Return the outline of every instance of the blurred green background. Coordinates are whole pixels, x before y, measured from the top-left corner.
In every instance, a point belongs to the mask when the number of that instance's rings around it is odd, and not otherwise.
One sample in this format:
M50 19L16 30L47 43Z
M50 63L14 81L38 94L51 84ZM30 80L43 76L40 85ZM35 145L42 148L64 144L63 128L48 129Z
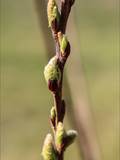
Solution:
M49 111L52 104L52 98L47 88L43 75L43 70L47 60L45 53L46 52L42 34L40 30L33 0L1 0L0 10L1 14L0 32L1 68L1 144L1 160L37 160L42 159L40 155L43 141L46 134L50 129L48 121ZM94 117L95 125L100 145L104 160L118 160L119 148L118 122L119 114L118 104L119 86L119 70L118 66L119 50L119 38L118 34L119 30L118 15L119 8L118 7L118 1L110 0L100 0L102 1L94 0L76 0L74 11L75 24L77 29L77 34L79 39L80 49L79 53L72 54L76 59L80 59L84 69L84 73L87 80L88 91L90 96L90 100L92 105L92 110ZM78 160L78 150L76 145L74 144L66 151L65 158L68 160ZM78 73L70 73L75 76L70 81L74 81ZM71 59L68 66L72 66L72 59ZM76 39L69 39L75 43ZM72 31L70 24L68 28ZM75 71L73 67L71 71ZM68 126L70 125L67 121ZM74 44L72 46L74 49Z

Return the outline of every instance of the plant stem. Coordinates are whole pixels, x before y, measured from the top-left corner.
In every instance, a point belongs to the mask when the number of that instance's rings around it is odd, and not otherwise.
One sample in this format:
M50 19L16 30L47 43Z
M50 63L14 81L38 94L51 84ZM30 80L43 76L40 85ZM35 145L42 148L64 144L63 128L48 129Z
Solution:
M66 57L62 57L61 54L60 45L59 41L58 32L62 33L63 34L64 34L66 30L66 26L69 15L71 8L73 0L63 0L65 1L61 1L61 12L59 25L58 23L56 28L56 21L53 22L55 23L52 23L51 29L53 37L54 41L55 39L56 52L56 56L58 59L58 66L61 72L61 78L59 82L58 89L54 92L53 93L54 104L56 109L56 124L55 129L56 127L59 122L63 122L63 120L65 112L65 107L64 109L64 112L62 112L63 108L62 99L62 93L63 83L63 79L64 67L69 54L70 54L70 45L68 42L68 48L66 48L68 53L68 56L66 53ZM63 150L59 153L58 151L58 160L63 160L64 158L64 150ZM65 106L65 104L64 102L64 108ZM55 130L55 132L54 135L56 132Z
M56 119L56 123L57 125L60 120L61 122L61 117L60 119L61 113L60 115L61 111L61 97L59 92L55 92L57 93L53 94L54 102L54 104L56 108L56 112L57 116Z
M63 78L64 68L66 61L70 53L70 45L65 35L66 27L67 22L71 8L74 1L75 0L61 0L61 10L59 14L59 12L55 0L49 0L48 3L48 9L47 7L49 25L51 28L52 33L55 44L56 51L55 55L48 64L45 68L45 72L44 72L48 87L51 92L52 92L54 101L54 105L53 110L55 107L55 113L51 114L52 115L50 121L52 126L55 139L55 143L50 143L52 142L46 143L50 145L55 144L53 148L54 148L54 151L52 150L52 146L49 146L45 143L43 147L43 155L46 160L50 159L50 155L52 159L53 154L55 150L56 160L63 160L64 158L64 152L69 143L66 142L72 142L73 139L70 134L69 136L64 129L63 122L64 117L65 113L65 103L63 99L62 98ZM77 133L73 131L73 137L77 135ZM57 15L61 17L60 18L58 22ZM65 141L66 138L69 138L69 141ZM49 134L48 138L51 137Z
M56 56L58 57L59 63L59 67L61 71L61 79L60 81L58 91L53 94L54 102L56 107L57 115L57 124L60 120L61 122L61 110L62 106L60 105L62 105L61 100L62 102L62 92L63 82L62 84L63 80L64 66L65 65L67 58L65 59L61 59L60 52L60 47L57 35L58 32L62 32L62 34L64 34L66 30L66 26L69 15L73 2L73 0L63 0L65 1L61 1L61 15L60 19L59 26L58 28L53 27L51 28L53 37L55 41L56 51Z
M67 77L65 77L66 73L64 76L64 86L65 84L64 93L67 106L70 106L67 108L68 112L68 117L71 124L74 128L76 128L79 134L78 135L78 142L77 140L79 151L82 152L83 158L83 159L87 160L91 157L92 157L91 159L99 160L97 159L95 155L98 154L96 150L97 150L98 147L95 147L95 143L94 140L96 137L97 136L93 136L93 133L91 134L92 136L93 141L92 142L90 141L91 137L88 137L88 138L85 136L87 132L91 133L91 128L91 124L89 124L90 127L88 128L85 123L85 121L82 117L81 115L85 115L83 114L86 113L86 110L89 110L89 106L86 105L88 104L85 104L87 98L85 96L85 101L84 99L80 99L84 105L81 109L78 105L77 110L77 112L74 106L71 94L70 88ZM42 28L42 38L45 43L45 46L47 58L49 60L54 54L54 45L52 37L50 33L50 30L48 29L47 16L45 15L46 5L47 0L46 1L34 0L35 2L36 9L39 23L40 27L41 30ZM72 17L72 21L71 23L73 32L72 36L74 35L75 37L73 38L77 38L76 31L75 21L74 17ZM94 147L95 148L90 149L89 145L91 142ZM89 158L86 158L87 153L88 155L88 149L91 153L90 155L89 153ZM84 76L83 73L81 73L79 79ZM80 86L84 85L81 81L80 83ZM79 46L76 51L77 52L79 52ZM85 131L84 135L80 133L83 133L84 132L81 130L85 130L84 133ZM86 143L82 143L82 141L86 141ZM88 122L89 120L87 119L86 121ZM78 41L79 43L79 39L77 39ZM85 116L88 117L88 116L89 115ZM80 127L83 126L85 127ZM81 65L80 63L79 65ZM83 81L85 81L84 79ZM80 109L80 113L79 111ZM76 115L75 113L76 111ZM80 138L80 142L79 140ZM81 69L81 66L80 67ZM82 74L82 77L81 75ZM88 114L88 111L87 112ZM71 118L72 117L74 118Z
M61 152L58 157L58 160L64 160L63 153L64 152Z

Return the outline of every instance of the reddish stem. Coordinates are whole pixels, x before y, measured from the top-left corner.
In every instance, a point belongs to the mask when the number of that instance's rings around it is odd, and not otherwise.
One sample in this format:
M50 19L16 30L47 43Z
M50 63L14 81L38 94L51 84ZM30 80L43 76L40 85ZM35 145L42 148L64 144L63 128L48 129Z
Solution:
M67 21L68 19L72 4L73 4L74 0L61 0L61 12L60 21L58 25L56 18L52 23L52 24L51 28L53 37L55 41L56 51L56 55L58 59L58 65L61 72L61 78L59 82L58 86L55 91L53 91L54 104L56 108L56 124L55 129L57 125L60 121L62 122L64 117L65 111L65 103L62 99L62 94L63 78L64 66L68 57L68 56L70 53L70 45L68 42L68 46L66 48L65 52L67 53L65 58L61 56L60 46L58 38L58 35L57 35L59 31L63 34L65 34ZM58 153L58 160L63 160L64 158L64 150L62 150L61 153Z

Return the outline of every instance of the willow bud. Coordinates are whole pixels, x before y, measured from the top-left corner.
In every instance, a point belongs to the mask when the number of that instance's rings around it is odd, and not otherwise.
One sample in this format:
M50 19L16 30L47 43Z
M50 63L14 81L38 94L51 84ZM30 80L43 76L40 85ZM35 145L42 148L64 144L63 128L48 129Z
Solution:
M63 38L63 34L60 32L58 32L57 36L58 34L58 38L60 46L61 46L62 38Z
M55 141L56 147L58 152L61 152L63 146L63 142L64 138L66 135L66 133L62 122L59 122L57 126L56 134L55 137Z
M45 139L42 151L42 155L44 159L45 160L56 160L56 154L53 144L53 139L51 134L47 134L46 138Z
M64 139L64 148L68 147L70 145L74 142L75 139L78 134L77 131L73 130L69 130L68 132L67 130L66 137Z
M69 41L68 41L66 36L60 32L58 32L58 38L60 46L61 55L63 58L67 58L69 56L70 52L70 46Z
M51 119L54 119L56 116L56 110L54 106L51 108L50 115Z
M49 88L51 91L55 91L58 87L58 83L60 80L61 76L61 72L59 68L57 62L57 60L56 56L54 57L51 59L50 59L49 63L45 66L44 73L45 78Z
M64 35L63 36L60 47L62 53L63 55L65 51L68 43L67 37Z
M49 27L51 27L52 21L54 21L56 19L58 23L60 18L60 13L59 13L57 5L55 1L56 0L49 0L48 3L47 7L47 11L48 19Z
M53 106L51 109L50 114L50 118L51 126L53 130L53 133L55 131L56 123L56 108Z

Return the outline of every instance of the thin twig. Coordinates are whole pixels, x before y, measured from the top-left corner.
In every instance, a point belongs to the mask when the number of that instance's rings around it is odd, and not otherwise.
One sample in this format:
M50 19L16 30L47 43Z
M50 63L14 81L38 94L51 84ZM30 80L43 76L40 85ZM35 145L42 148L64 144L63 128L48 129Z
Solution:
M87 125L84 125L83 119L80 115L79 117L79 109L76 110L76 108L74 111L73 104L71 97L70 89L68 83L67 77L66 77L64 73L64 86L65 84L64 92L66 103L68 107L68 117L70 121L74 128L76 128L79 134L79 136L78 136L80 140L77 141L78 143L79 152L81 149L82 153L82 154L85 160L94 159L96 158L96 149L93 148L92 150L90 149L89 148L91 142L89 138L86 133L87 132L91 132L91 127L87 128L87 130L85 129ZM50 59L52 55L53 57L54 50L53 41L49 30L47 24L47 19L45 15L46 3L45 1L35 0L35 3L37 7L37 11L39 20L41 22L40 25L42 27L40 27L43 31L43 38L45 42L47 54L48 59ZM86 109L81 109L80 114L84 114L84 113ZM86 107L86 106L81 107L83 108ZM66 23L65 26L64 24L65 28L66 28ZM63 32L65 33L65 29ZM74 28L74 27L75 26L71 27ZM83 125L85 126L83 127L82 127ZM94 143L93 146L95 146ZM73 21L72 24L74 23ZM72 116L73 118L70 117ZM84 101L83 99L82 101ZM75 111L76 113L75 115ZM87 142L88 140L88 144ZM74 29L73 30L74 32ZM83 133L85 134L82 134Z
M67 132L65 132L63 124L63 121L65 113L65 102L62 97L63 80L63 76L64 68L66 61L70 53L70 44L65 35L64 35L66 28L66 26L70 11L73 4L73 0L62 0L61 3L61 9L59 13L58 7L55 0L48 0L47 10L49 26L51 27L52 34L55 44L56 48L56 52L54 57L53 57L45 68L44 74L48 85L49 90L50 90L53 95L54 102L54 106L52 109L51 117L50 118L51 122L50 124L54 131L55 143L54 147L51 145L53 144L51 135L47 135L47 136L44 143L42 154L45 160L52 159L64 160L64 152L67 146L72 143L77 134L76 131L72 130ZM52 158L52 157L56 157L57 158ZM54 109L55 106L55 111Z

